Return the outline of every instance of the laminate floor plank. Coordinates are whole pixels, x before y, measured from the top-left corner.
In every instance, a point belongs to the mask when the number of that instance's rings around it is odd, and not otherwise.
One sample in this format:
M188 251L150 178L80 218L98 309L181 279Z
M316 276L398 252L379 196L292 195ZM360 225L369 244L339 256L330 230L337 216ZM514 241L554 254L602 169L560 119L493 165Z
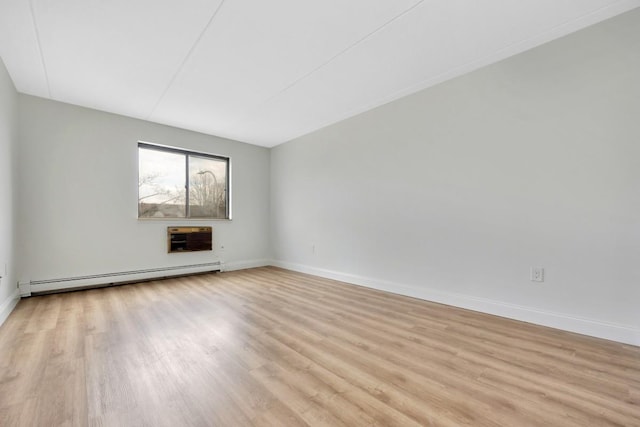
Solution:
M466 382L464 378L459 379L455 384L452 384L452 379L456 378L455 372L450 365L446 367L450 370L440 371L441 366L436 366L434 370L428 374L429 378L438 377L440 372L445 372L443 385L454 386L460 390L468 389L467 394L478 396L482 395L482 390L477 388L463 387L462 384L474 384ZM567 370L578 371L570 364L559 368L549 363L558 361L549 356L537 354L536 359L542 358L535 366L538 372L544 369L545 366L554 368L555 376L559 376L563 377ZM371 331L361 330L356 334L346 338L350 344L357 346L362 346L363 341L367 342L366 338L361 338L375 333L383 326L375 324ZM366 344L366 348L370 353L376 349L375 341L386 344L378 351L382 351L386 348L393 347L393 343L385 342L384 337L377 336L372 344L371 340ZM350 329L350 326L356 322L344 322L340 328L327 333L335 337L344 336L346 331ZM616 397L624 396L629 391L623 386L618 386L615 391ZM313 314L316 302L311 302L306 305L305 315ZM489 342L488 348L495 346L498 348L506 348L513 354L513 350L509 347L504 347L504 343L499 342L495 343ZM290 318L285 323L290 323L300 324L305 321L300 318ZM603 385L591 380L592 389L599 389L602 393L603 389ZM306 325L305 329L318 331L323 328L311 325ZM581 380L578 374L573 377L568 376L569 383ZM403 366L411 362L407 360L395 364L399 366ZM393 353L383 355L388 360L393 359ZM327 325L331 323L333 319L326 318L323 325ZM322 316L321 311L315 313L314 317L318 318ZM432 366L434 361L430 359L428 366ZM396 332L392 331L388 336L394 336ZM507 357L511 358L515 355L508 353ZM343 307L344 310L348 310L348 307ZM490 341L483 337L485 342ZM294 313L300 312L295 310Z
M271 267L223 273L207 274L23 299L0 329L0 426L473 426L640 426L640 348L401 296Z

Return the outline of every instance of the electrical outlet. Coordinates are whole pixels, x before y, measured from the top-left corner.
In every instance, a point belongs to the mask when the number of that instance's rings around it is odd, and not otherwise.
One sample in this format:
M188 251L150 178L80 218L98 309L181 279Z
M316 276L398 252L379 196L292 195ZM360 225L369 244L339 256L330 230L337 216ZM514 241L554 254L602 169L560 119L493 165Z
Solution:
M530 280L536 282L544 282L544 268L542 267L531 267L531 269Z

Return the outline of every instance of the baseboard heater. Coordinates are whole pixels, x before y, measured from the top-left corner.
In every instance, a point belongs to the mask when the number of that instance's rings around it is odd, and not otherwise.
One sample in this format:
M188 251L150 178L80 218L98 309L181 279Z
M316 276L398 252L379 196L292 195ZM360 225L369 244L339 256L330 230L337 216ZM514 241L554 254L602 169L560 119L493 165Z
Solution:
M177 266L155 268L109 273L54 279L44 280L35 280L19 283L21 297L59 291L66 291L128 283L162 278L167 277L209 272L223 271L223 264L219 261L214 262Z

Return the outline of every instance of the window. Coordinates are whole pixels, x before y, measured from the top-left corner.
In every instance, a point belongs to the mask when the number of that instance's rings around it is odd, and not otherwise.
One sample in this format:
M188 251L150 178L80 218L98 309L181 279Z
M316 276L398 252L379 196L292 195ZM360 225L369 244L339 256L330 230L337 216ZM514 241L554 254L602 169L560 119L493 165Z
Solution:
M186 218L209 219L230 219L229 188L229 158L143 143L138 143L139 166L138 197L138 218Z

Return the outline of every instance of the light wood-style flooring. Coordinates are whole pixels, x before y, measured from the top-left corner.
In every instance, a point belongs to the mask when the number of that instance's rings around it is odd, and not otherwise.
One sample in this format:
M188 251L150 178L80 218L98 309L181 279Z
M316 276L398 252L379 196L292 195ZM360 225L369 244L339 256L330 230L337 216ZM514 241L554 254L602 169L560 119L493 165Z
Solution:
M601 340L268 267L234 272L203 275L23 299L0 329L0 426L304 426L592 426L640 426L640 348Z

